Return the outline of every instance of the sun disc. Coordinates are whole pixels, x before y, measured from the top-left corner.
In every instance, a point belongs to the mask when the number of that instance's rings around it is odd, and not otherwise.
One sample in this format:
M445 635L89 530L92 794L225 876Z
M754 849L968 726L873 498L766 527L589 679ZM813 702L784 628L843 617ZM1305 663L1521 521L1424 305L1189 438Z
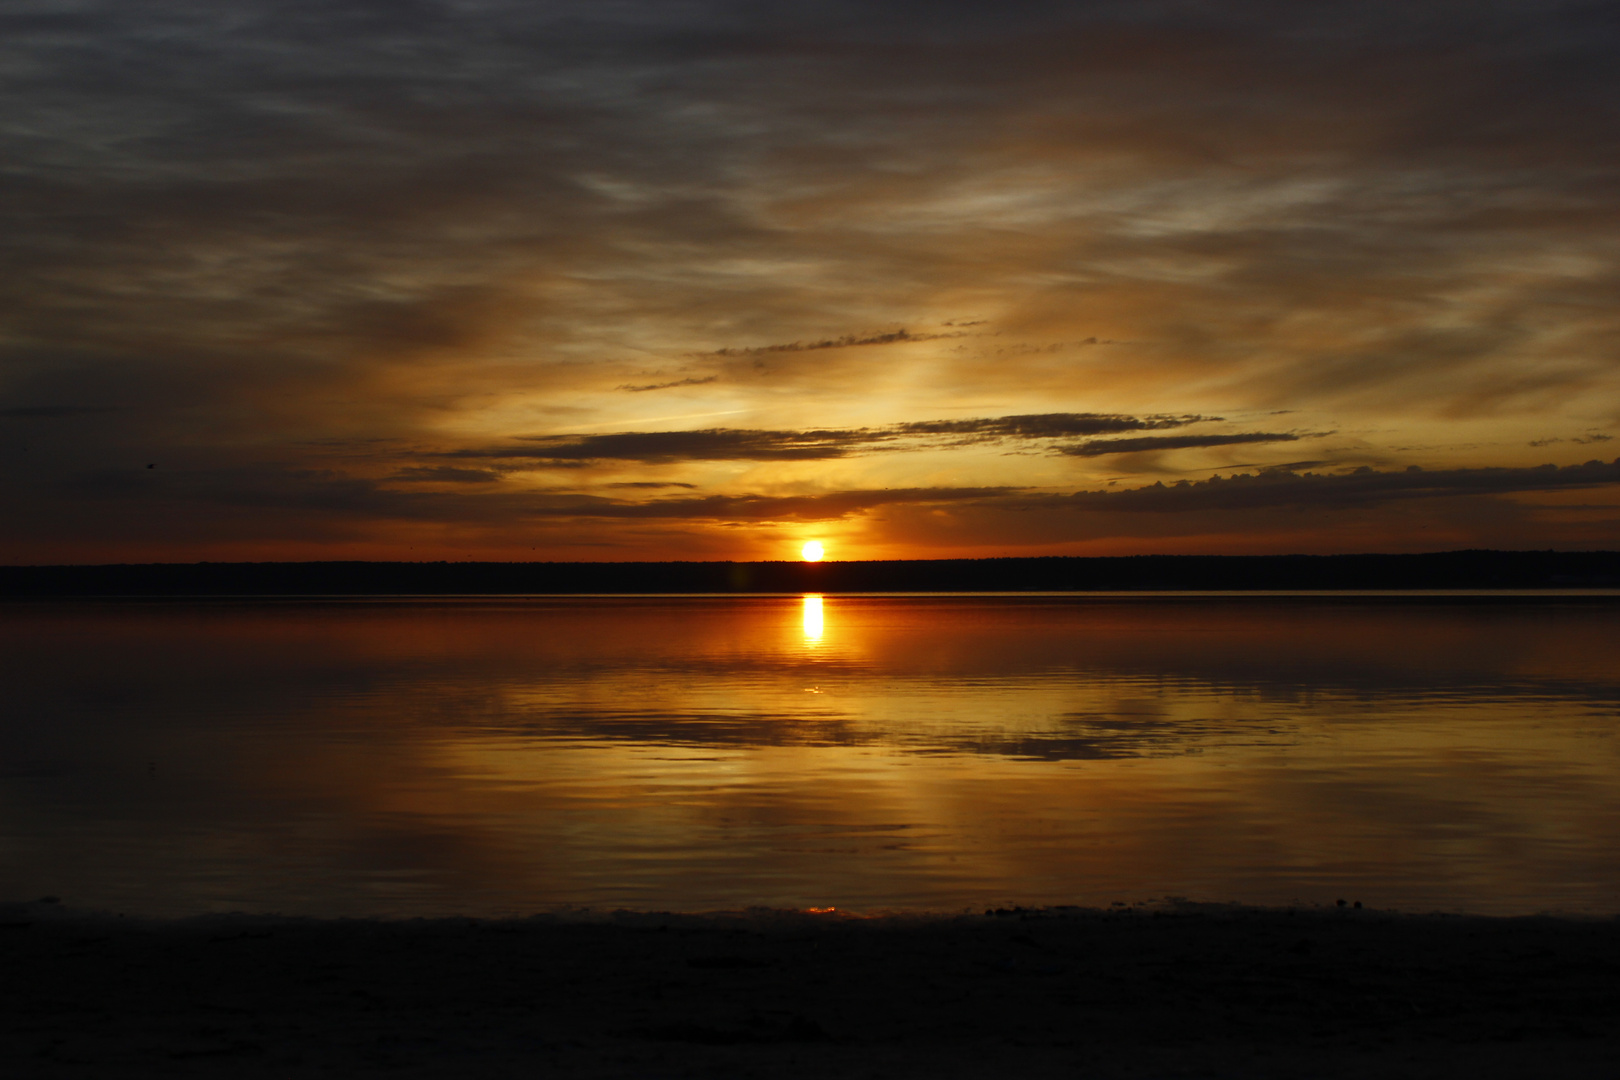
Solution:
M822 560L824 556L824 547L819 541L809 541L804 544L802 550L802 556L804 560L813 562Z

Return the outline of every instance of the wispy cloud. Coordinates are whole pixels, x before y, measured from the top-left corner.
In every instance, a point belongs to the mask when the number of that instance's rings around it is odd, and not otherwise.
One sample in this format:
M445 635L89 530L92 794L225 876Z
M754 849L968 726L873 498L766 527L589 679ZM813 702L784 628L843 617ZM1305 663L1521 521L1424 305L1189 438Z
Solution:
M1131 518L1147 546L1206 520L1197 500L1258 509L1228 527L1257 547L1294 542L1315 527L1267 507L1334 506L1359 516L1355 544L1408 544L1423 499L1456 509L1423 525L1448 543L1614 543L1605 518L1524 511L1512 492L1492 487L1545 458L1573 465L1620 424L1620 27L1604 4L1448 1L936 4L37 2L0 14L0 548L7 559L61 558L60 552L217 555L200 540L421 557L446 535L471 552L542 513L523 473L566 470L580 489L608 496L603 506L657 504L668 493L607 482L689 484L692 497L750 498L812 480L823 490L920 490L944 481L1004 494L853 512L890 555L1090 539L1090 522ZM1224 446L1290 443L1335 429L1345 445L1312 452L1334 461L1293 480L1224 481L1171 496L1142 487L1170 451L1176 467L1210 468ZM567 550L656 557L697 551L722 558L770 534L760 528L578 518ZM1341 462L1428 467L1416 481L1341 479ZM1032 514L1058 491L1102 487L1088 515ZM749 425L696 431L649 430L685 423ZM717 401L648 409L659 398ZM544 503L549 523L574 503Z
M739 522L758 521L830 521L888 506L969 502L1004 497L1017 489L1005 487L966 488L932 487L904 489L856 490L793 496L735 495L664 499L635 503L596 503L587 508L569 507L547 512L618 518L675 519Z
M1305 436L1293 433L1251 433L1174 436L1154 436L1090 441L1076 446L1065 446L1057 448L1061 454L1083 457L1094 457L1112 454L1210 447L1249 443L1268 443L1297 441Z
M911 435L957 435L993 438L1056 439L1129 431L1174 428L1196 423L1218 421L1222 418L1189 414L1184 415L1139 417L1113 414L1081 413L1047 413L1008 416L996 418L913 422L894 425L894 432Z
M636 385L624 384L615 388L619 390L633 392L647 392L686 386L696 386L710 384L718 381L718 376L713 375L705 377L692 377L659 383Z
M913 333L903 328L896 331L870 334L849 334L838 337L813 341L799 341L761 346L719 349L705 355L721 357L743 357L776 353L789 353L930 341L968 336L968 331L955 331L936 333Z
M526 445L450 452L452 456L506 459L527 459L537 462L573 463L609 460L662 464L684 461L772 460L815 460L841 457L856 449L883 440L880 434L856 430L825 430L789 431L733 429L706 429L689 431L633 432L580 436L524 437Z
M388 478L391 480L411 482L470 483L480 484L501 480L501 474L492 470L458 468L451 466L411 466L400 470Z
M521 437L524 445L450 451L448 456L497 459L524 459L537 463L555 463L569 468L590 461L633 461L648 464L667 464L681 461L806 460L834 459L877 450L923 449L943 445L1000 440L1061 440L1109 432L1171 428L1216 419L1194 415L1141 417L1087 413L1056 413L971 419L910 422L872 428L788 430L719 429ZM1261 441L1241 438L1223 441Z
M1554 437L1546 437L1530 441L1527 445L1538 448L1565 443L1576 445L1587 445L1604 442L1611 441L1613 436L1605 433L1597 432L1589 432L1583 435L1568 438Z
M1380 471L1365 467L1346 473L1299 473L1275 470L1166 485L1162 483L1114 491L1083 491L1058 499L1076 509L1134 512L1171 513L1180 511L1235 510L1281 507L1310 507L1345 508L1400 500L1567 490L1620 483L1620 459L1607 463L1596 461L1563 467L1551 465L1529 468L1485 468L1430 470L1412 467L1402 471Z

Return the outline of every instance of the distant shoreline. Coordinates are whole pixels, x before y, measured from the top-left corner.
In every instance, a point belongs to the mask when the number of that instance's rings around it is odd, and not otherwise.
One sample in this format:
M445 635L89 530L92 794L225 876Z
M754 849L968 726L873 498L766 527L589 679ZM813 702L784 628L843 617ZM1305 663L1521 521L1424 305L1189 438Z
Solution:
M623 562L617 563L363 562L176 563L0 567L0 598L151 596L482 596L610 594L1084 592L1451 590L1556 590L1620 588L1620 551L1567 552L1470 550L1416 554L1241 556L1168 555L827 562Z

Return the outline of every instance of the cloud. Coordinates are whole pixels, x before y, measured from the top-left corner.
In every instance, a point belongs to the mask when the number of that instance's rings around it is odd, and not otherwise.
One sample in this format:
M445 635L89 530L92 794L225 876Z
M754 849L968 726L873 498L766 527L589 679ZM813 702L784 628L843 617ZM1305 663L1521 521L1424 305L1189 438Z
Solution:
M1546 437L1530 441L1527 445L1537 448L1560 444L1566 442L1581 445L1611 441L1613 436L1604 433L1590 432L1584 435L1567 439L1556 437Z
M892 430L907 435L943 434L1000 438L1060 438L1129 431L1174 428L1202 422L1219 421L1220 417L1189 415L1142 417L1088 413L1050 413L1007 416L999 418L912 422L895 425Z
M743 348L721 348L706 355L725 357L742 357L776 353L787 353L849 348L861 346L887 345L939 340L967 336L965 331L927 334L915 334L903 328L892 332L862 335L851 334L832 339L806 342L795 342Z
M843 457L853 449L881 441L884 436L867 431L833 430L783 431L734 429L707 429L690 431L630 432L598 435L525 437L526 446L450 452L455 456L507 459L529 459L537 463L578 463L607 460L632 461L650 464L664 464L682 461L775 460L813 460Z
M45 561L162 561L167 559L365 558L762 558L781 557L784 531L801 524L836 523L840 551L878 558L950 552L956 555L1114 553L1141 551L1264 551L1429 550L1439 546L1533 546L1559 514L1580 513L1555 546L1601 547L1618 522L1603 499L1581 506L1518 500L1513 497L1620 486L1620 460L1564 467L1294 473L1277 471L1184 483L1057 494L1005 485L834 488L794 493L740 492L697 494L680 482L629 481L591 491L522 490L515 482L422 484L284 467L116 469L12 489L13 528L0 548L13 558L39 544ZM414 546L397 549L402 532Z
M945 504L1001 498L1018 490L1010 487L959 488L934 487L906 489L856 490L796 496L728 495L654 500L640 503L614 503L602 502L542 509L536 513L618 518L702 520L728 522L793 521L830 521L888 506Z
M1303 436L1293 433L1241 433L1224 435L1156 436L1092 441L1076 446L1058 447L1060 453L1073 456L1090 457L1121 453L1209 447L1248 443L1265 443L1298 441Z
M876 450L921 449L942 444L931 436L947 436L946 445L997 440L1053 440L1110 432L1172 428L1219 418L1192 415L1139 417L1101 414L1055 413L955 420L909 422L873 428L792 430L710 429L675 431L521 437L529 445L448 451L448 456L499 459L524 459L540 464L574 467L592 461L632 461L648 464L668 464L683 461L753 461L828 460Z
M719 376L710 376L704 377L694 377L654 384L634 385L627 384L618 386L618 390L634 392L646 392L685 386L693 386L704 385L716 382Z
M1111 490L1086 490L1067 495L1039 494L1008 486L836 490L799 495L729 494L625 500L580 493L509 492L489 495L396 492L364 479L291 471L216 471L166 478L166 495L270 506L296 506L419 519L574 517L754 521L777 520L829 520L896 505L969 503L1012 511L1064 510L1118 514L1169 514L1285 508L1352 509L1396 501L1559 491L1620 484L1620 459L1563 467L1506 468L1382 471L1364 468L1344 473L1300 473L1279 470ZM152 489L148 478L137 470L106 474L85 489L108 497ZM631 490L686 485L631 482L613 486Z
M1214 510L1233 511L1279 507L1347 509L1401 500L1555 491L1620 483L1620 458L1610 463L1595 461L1564 467L1549 465L1530 468L1476 468L1427 471L1414 466L1403 471L1385 472L1365 467L1343 474L1299 473L1275 470L1166 485L1162 483L1117 491L1085 491L1053 500L1073 509L1139 513L1172 513Z
M412 466L403 469L391 476L390 480L413 482L485 483L501 480L501 473L490 470L458 468L451 466Z
M479 493L448 490L401 489L389 486L402 480L483 484L486 475L476 470L422 470L420 474L374 480L309 470L261 468L197 470L160 476L138 469L109 471L76 479L70 489L84 507L132 505L149 521L143 528L170 529L189 517L193 522L235 518L242 509L276 512L295 530L314 531L388 521L495 525L554 520L734 522L830 521L891 506L949 504L1001 498L1019 490L1011 487L923 487L903 489L852 489L789 495L733 494L632 499L577 492L519 491L509 489ZM613 485L622 491L666 487L687 488L691 485L630 483Z
M108 548L145 530L275 536L300 526L277 509L318 493L321 536L363 532L374 519L524 521L523 466L590 473L595 463L655 465L706 492L773 485L734 463L816 463L828 488L921 490L935 483L1067 491L1101 454L1229 445L1259 432L1194 436L1185 426L1288 409L1291 428L1359 432L1367 462L1402 461L1421 445L1430 474L1536 462L1526 443L1563 430L1561 466L1620 419L1620 266L1614 178L1620 175L1620 28L1604 5L1371 0L1365 3L943 4L919 18L916 3L435 3L78 0L5 13L0 260L0 500L28 510L41 559L67 540ZM643 432L648 393L709 385L750 428ZM1298 491L1336 491L1360 508L1417 502L1384 483L1299 480ZM112 522L101 499L124 464L158 461L160 476L128 481L129 516ZM1035 515L1007 510L985 543L1026 544ZM642 533L610 522L576 543L633 552ZM1598 526L1544 518L1545 543L1593 535ZM1490 522L1457 520L1449 537L1492 536ZM714 530L702 542L721 556L740 533ZM170 521L154 523L142 508L162 491ZM1260 514L1253 543L1284 534ZM390 477L377 492L337 478ZM568 429L619 434L508 437Z

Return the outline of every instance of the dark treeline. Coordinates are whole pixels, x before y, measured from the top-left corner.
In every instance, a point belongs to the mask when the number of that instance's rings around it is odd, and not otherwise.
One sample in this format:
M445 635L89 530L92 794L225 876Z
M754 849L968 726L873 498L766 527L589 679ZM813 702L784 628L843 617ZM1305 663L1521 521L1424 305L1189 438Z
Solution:
M1312 556L1171 556L1003 558L971 560L801 562L535 563L448 562L426 563L344 562L156 564L0 567L0 596L413 595L613 593L1039 591L1558 588L1620 586L1620 552L1458 551L1437 553Z

